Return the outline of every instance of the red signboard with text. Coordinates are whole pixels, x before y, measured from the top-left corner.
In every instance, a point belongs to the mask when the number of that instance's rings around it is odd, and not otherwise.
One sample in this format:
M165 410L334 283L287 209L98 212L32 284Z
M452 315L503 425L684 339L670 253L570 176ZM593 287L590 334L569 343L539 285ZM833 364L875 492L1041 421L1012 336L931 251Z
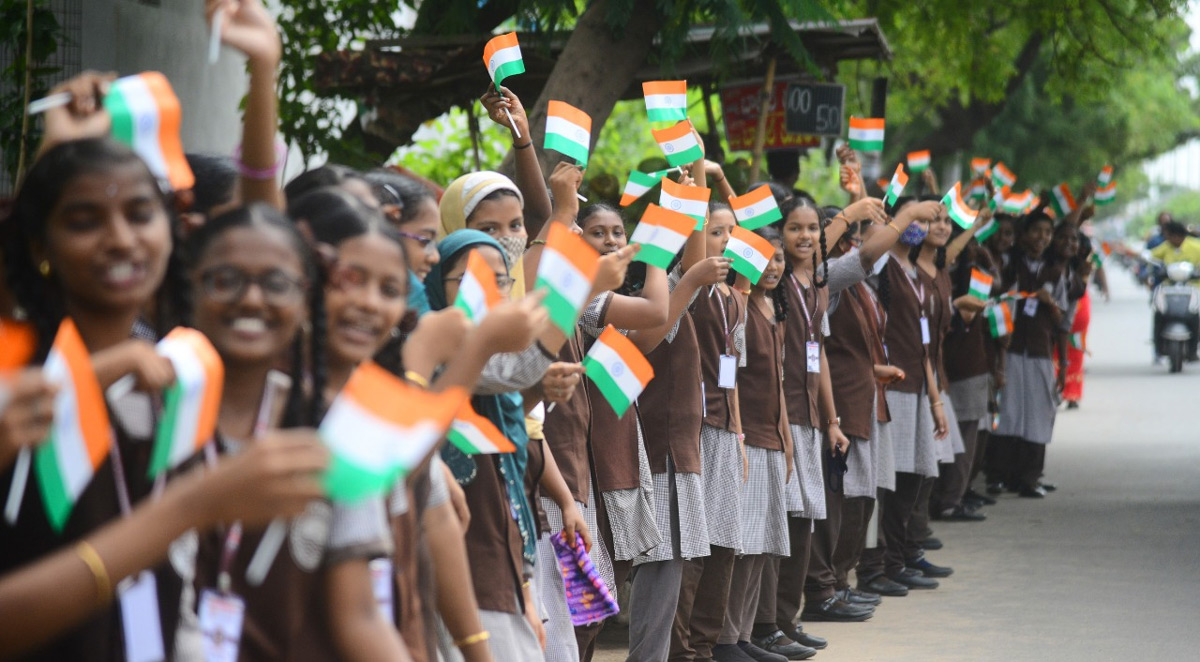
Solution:
M760 93L763 82L729 86L719 90L727 141L731 151L752 150L761 106ZM789 81L776 81L769 107L764 144L764 149L815 147L821 144L819 136L787 134L786 129L784 98Z

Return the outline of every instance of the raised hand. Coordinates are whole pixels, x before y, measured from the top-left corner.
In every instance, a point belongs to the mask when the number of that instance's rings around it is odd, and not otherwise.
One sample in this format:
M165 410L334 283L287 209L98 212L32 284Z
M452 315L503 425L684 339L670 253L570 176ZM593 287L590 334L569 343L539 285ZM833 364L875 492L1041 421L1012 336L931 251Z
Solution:
M239 51L252 60L268 62L277 64L281 58L281 41L274 21L260 0L206 0L206 23L211 26L213 17L218 9L223 10L220 25L221 42Z
M52 88L50 95L65 93L71 96L68 104L46 110L44 118L44 132L39 154L43 153L55 145L81 139L107 136L111 129L111 117L101 104L111 84L117 77L115 73L107 72L86 71Z
M581 364L575 363L555 362L550 365L542 380L542 390L543 400L548 403L561 402L565 403L571 399L585 369Z
M6 404L0 404L0 469L4 468L10 459L14 457L23 449L39 443L47 438L54 415L54 399L58 388L46 380L41 368L29 368L0 378L12 380L8 385L11 390Z
M173 366L169 359L158 354L154 345L144 340L130 339L95 354L92 358L94 370L101 384L106 388L124 376L132 374L135 378L135 389L144 392L159 392L174 383L176 377Z
M842 214L848 223L862 222L884 224L888 223L890 219L884 210L884 206L882 200L864 197L844 208Z
M542 332L549 320L549 314L542 305L547 292L539 290L531 293L519 301L511 302L502 302L491 309L478 328L477 333L481 333L490 340L490 346L497 353L519 352L529 347L536 337Z
M695 264L684 276L692 280L696 287L713 285L725 282L733 260L720 256L707 258Z
M598 269L593 284L593 293L615 290L624 283L628 267L640 248L638 244L634 244L600 257L598 261Z
M487 91L479 100L487 111L488 117L494 122L508 129L512 132L514 140L527 141L532 139L529 131L527 114L521 102L515 93L502 85L498 92L494 85L489 85Z
M416 365L408 357L413 357L424 363L431 363L435 367L451 360L462 346L468 333L472 330L472 323L458 307L450 307L445 309L423 315L405 343L403 349L406 365Z

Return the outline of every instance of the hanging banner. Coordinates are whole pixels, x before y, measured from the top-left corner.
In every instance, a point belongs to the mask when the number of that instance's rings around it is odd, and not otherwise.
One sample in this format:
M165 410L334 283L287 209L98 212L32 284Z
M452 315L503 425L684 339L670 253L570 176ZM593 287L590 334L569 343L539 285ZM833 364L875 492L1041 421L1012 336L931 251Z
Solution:
M747 151L752 149L761 105L760 93L764 83L762 79L723 87L719 92L727 141L730 151ZM815 147L821 144L820 137L811 135L787 134L785 97L789 84L797 81L776 80L767 117L764 148L768 150L788 148Z

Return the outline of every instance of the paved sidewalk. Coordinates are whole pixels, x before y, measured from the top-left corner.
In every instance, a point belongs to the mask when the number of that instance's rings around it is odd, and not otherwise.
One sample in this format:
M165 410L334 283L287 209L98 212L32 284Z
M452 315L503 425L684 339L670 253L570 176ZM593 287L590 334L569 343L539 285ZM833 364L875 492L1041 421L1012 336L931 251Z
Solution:
M1149 316L1145 294L1135 289L1123 271L1110 274L1117 294L1110 304L1094 300L1088 373L1082 409L1060 412L1055 440L1048 450L1047 478L1060 488L1041 502L1005 495L983 523L933 523L936 535L947 544L944 550L930 553L931 561L956 568L939 590L886 599L873 620L860 624L809 623L807 630L830 639L830 647L813 659L829 662L878 660L965 661L1008 661L1200 660L1200 364L1186 365L1183 375L1168 375L1165 366L1150 366ZM625 656L616 642L596 657L598 662L619 662Z

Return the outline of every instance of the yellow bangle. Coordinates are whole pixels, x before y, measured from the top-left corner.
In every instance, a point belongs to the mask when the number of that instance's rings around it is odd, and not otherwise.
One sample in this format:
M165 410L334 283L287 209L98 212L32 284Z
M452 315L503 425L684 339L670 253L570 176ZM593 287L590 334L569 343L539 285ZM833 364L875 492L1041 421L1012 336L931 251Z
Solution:
M414 384L423 388L428 389L430 385L428 380L418 373L412 370L406 370L404 374L405 379L406 379Z
M898 233L898 235L902 235L903 233L901 230L896 227L893 223L890 222L886 224L886 227L890 228Z
M490 632L484 630L455 641L453 645L457 648L461 648L486 641L490 639Z
M112 585L110 577L102 559L92 545L86 541L79 541L74 548L77 555L84 563L93 575L97 591L97 605L102 606L106 605L112 600Z

